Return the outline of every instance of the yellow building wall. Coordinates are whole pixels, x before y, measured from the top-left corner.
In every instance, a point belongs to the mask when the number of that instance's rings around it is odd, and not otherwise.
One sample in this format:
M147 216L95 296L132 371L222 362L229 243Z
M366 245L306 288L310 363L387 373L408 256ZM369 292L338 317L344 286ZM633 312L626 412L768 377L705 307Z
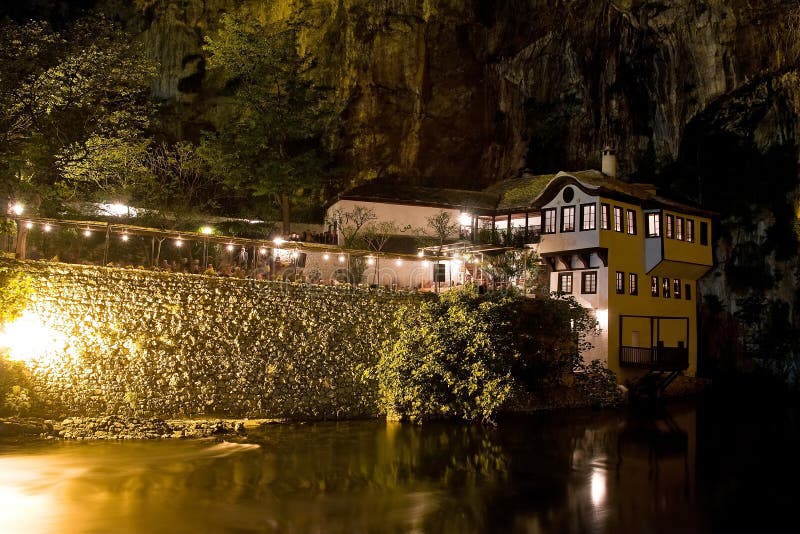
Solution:
M709 266L713 265L711 241L711 220L707 218L679 213L673 211L663 210L662 225L663 255L665 260L679 261L684 262ZM666 238L666 215L670 215L674 218L681 217L685 220L689 219L693 220L695 225L694 232L694 242L690 242L679 240L674 238ZM701 222L708 224L708 245L701 245L700 232Z
M681 299L661 297L661 278L659 278L659 297L651 297L650 277L645 271L645 230L643 210L638 206L601 197L600 202L609 204L611 211L611 230L600 230L600 246L608 249L608 364L610 369L617 373L621 382L640 376L643 371L637 369L621 368L619 364L620 340L620 316L688 317L689 321L689 337L687 346L689 351L689 367L686 372L687 376L696 374L697 358L696 281L691 279L681 279ZM613 231L613 206L636 210L636 236ZM630 323L627 317L624 322L623 343L631 344L634 325L640 327L640 346L648 348L650 341L649 320ZM677 346L672 342L686 337L685 322L673 324L662 321L661 339L665 341L665 346ZM638 285L638 295L629 295L628 273L637 273ZM616 271L623 272L625 294L616 294ZM691 284L691 300L685 300L685 284ZM711 250L709 246L700 246L698 233L696 243L683 244ZM691 254L697 254L699 259L704 252L691 250ZM695 218L696 222L695 233L699 232L699 218ZM670 291L672 291L672 279L670 279ZM652 343L656 343L654 331ZM691 255L683 251L687 258Z

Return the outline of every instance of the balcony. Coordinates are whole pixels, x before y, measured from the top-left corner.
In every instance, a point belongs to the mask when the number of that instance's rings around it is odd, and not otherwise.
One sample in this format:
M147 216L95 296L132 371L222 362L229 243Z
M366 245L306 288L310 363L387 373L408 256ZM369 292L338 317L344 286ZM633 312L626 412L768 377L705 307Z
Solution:
M620 349L620 366L625 367L664 371L681 371L688 368L688 349L680 347L638 347L622 346Z

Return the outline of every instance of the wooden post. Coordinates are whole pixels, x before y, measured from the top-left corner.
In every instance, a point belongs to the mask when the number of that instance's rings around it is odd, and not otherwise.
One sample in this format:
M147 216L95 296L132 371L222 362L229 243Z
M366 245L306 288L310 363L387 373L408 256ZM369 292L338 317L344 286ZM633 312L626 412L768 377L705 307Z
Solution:
M110 223L107 223L105 238L105 242L103 260L103 267L107 264L109 249L110 237Z
M507 242L510 247L512 240L512 226L511 228L512 220L512 216L510 212L507 216Z

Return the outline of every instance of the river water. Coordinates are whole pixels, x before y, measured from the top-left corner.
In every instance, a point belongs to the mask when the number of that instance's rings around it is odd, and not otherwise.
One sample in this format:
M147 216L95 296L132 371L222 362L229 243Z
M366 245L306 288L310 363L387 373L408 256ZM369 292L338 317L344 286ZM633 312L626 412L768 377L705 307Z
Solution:
M300 533L417 532L446 533L499 532L614 532L797 531L800 527L800 437L798 412L791 408L754 408L741 399L733 405L724 402L672 405L662 411L565 411L499 420L497 427L446 424L418 427L374 421L272 425L251 433L246 443L204 441L0 443L0 531L4 533L239 533L262 532Z

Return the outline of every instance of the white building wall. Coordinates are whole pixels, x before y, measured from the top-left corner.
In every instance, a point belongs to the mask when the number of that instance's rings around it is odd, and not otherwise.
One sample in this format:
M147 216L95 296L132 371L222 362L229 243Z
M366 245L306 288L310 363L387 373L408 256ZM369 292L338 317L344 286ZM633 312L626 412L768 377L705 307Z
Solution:
M338 210L342 212L348 212L359 206L372 210L378 218L373 222L394 222L401 230L409 228L404 232L412 236L420 230L430 233L432 229L428 228L428 218L437 216L442 211L449 213L453 224L459 225L460 209L447 209L436 207L420 206L349 200L339 200L330 207L326 214L326 218L330 219L331 215ZM459 237L457 232L451 237Z
M577 250L599 247L600 205L597 196L589 195L574 186L567 186L560 190L550 202L543 206L542 210L552 208L556 208L556 234L542 234L540 241L540 253L556 252L563 250ZM580 214L581 204L592 204L596 204L596 221L595 230L580 231ZM561 226L562 207L575 206L575 231L562 233ZM570 203L563 200L563 192L566 187L571 187L576 194Z

